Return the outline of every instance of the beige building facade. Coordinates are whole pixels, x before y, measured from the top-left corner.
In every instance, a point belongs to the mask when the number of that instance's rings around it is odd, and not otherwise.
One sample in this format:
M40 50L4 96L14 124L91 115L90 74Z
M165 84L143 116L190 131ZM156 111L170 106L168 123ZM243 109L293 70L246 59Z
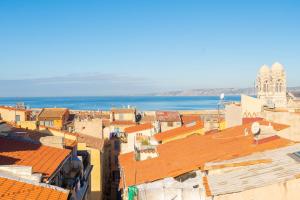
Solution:
M271 68L270 69L267 65L263 65L260 69L257 76L256 82L257 98L261 100L262 100L263 104L269 107L274 107L278 108L287 107L287 92L286 73L284 68L282 64L281 64L277 62L273 64Z

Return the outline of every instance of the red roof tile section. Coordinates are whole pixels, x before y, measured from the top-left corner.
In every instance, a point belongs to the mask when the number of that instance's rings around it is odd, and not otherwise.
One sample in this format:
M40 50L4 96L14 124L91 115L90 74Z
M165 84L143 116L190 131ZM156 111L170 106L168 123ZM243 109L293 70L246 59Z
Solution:
M132 133L140 131L142 131L154 128L152 124L150 123L144 123L146 124L141 124L134 126L129 127L124 129L125 132L128 133Z
M203 128L204 127L204 123L201 121L197 121L189 124L184 125L184 126L173 129L163 132L159 133L154 135L154 137L157 141L161 141L172 138L182 135L186 134L187 133L195 131L195 135L197 133L196 131Z
M200 115L194 114L186 114L188 115L183 115L181 116L182 122L183 124L187 124L193 122L201 120Z
M65 108L45 108L39 113L38 118L39 120L54 119L62 119L63 116L68 112L69 112L69 110Z
M136 125L136 123L132 121L114 121L109 124L113 125Z
M31 184L17 181L0 177L0 199L11 200L35 200L39 199L50 200L67 200L68 198L68 192L65 192L46 187Z
M203 136L195 135L182 139L173 141L168 143L157 146L158 157L141 161L136 161L133 152L120 155L119 158L120 163L126 178L125 182L126 186L136 185L161 179L168 177L174 177L203 167L206 162L227 160L244 156L254 153L278 148L294 144L292 141L281 138L274 139L258 145L252 143L254 139L252 133L244 137L244 132L245 128L250 129L251 124L246 124L246 125L230 128L214 134L204 135ZM119 187L123 187L122 180Z
M110 110L112 111L110 112L115 113L119 113L117 114L122 113L134 113L137 111L135 109L131 108L127 109L127 108L122 109L122 108L117 109L119 108L114 108Z
M156 114L156 118L158 121L165 122L181 122L181 119L179 113L175 111L157 111Z
M262 118L243 118L243 124L248 124L256 122L259 122L260 125L267 126L271 125L276 131L280 131L290 127L289 125L276 123L274 122L268 121Z
M3 138L0 138L0 165L15 165L32 166L33 173L42 173L47 180L57 169L64 160L70 155L71 151L66 149L60 149L52 147L44 146L32 143Z
M3 109L13 111L29 112L31 112L31 110L29 110L18 108L7 106L0 106L0 109Z

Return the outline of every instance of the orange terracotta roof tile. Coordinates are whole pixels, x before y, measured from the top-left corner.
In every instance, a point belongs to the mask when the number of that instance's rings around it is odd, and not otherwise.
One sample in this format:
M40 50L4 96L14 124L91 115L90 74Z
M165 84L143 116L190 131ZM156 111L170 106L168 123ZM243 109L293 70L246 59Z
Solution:
M62 119L63 116L68 112L69 112L69 109L65 108L46 108L42 109L38 116L39 121L40 120L53 119Z
M67 200L68 198L69 192L65 191L61 191L54 188L46 187L39 185L35 185L27 183L9 179L0 177L0 199L7 200L34 200L38 199L57 200Z
M154 128L152 124L150 123L146 123L144 124L139 124L134 126L128 127L124 129L124 132L128 133L132 133L136 132L150 129Z
M112 108L111 111L113 113L134 113L137 111L133 108L128 108L130 109L124 108Z
M120 165L122 168L126 178L125 182L127 186L136 185L161 179L168 177L173 177L198 169L203 169L205 163L215 161L222 161L245 156L255 153L287 146L295 143L291 141L280 137L261 144L253 144L254 138L252 134L244 136L244 132L245 128L250 129L251 124L247 124L241 126L233 127L214 134L204 135L203 136L195 135L163 144L157 146L158 157L141 161L136 161L135 156L133 152L125 154L119 156ZM122 181L119 186L122 187Z
M0 109L11 110L9 111L14 111L17 110L15 111L26 112L31 112L31 110L24 109L12 107L10 106L0 106Z
M244 118L242 119L242 123L245 124L251 123L258 122L263 120L263 118L256 117L254 118Z
M206 194L206 196L211 196L212 195L211 190L209 186L208 180L207 176L203 176L203 178L202 179Z
M65 159L70 155L71 151L66 149L62 149L51 147L41 145L28 142L14 140L0 137L0 165L16 165L31 166L33 170L33 173L42 173L47 180L56 170Z
M102 149L104 145L104 139L102 139L95 137L83 134L79 134L77 139L79 143L86 143L87 146L93 148L98 149Z
M263 118L255 117L257 118L243 118L243 124L248 124L256 122L259 122L260 125L267 126L269 125L273 126L273 127L276 131L280 131L290 127L289 125L277 123L270 121L266 120Z
M181 116L182 122L183 124L187 124L193 122L201 120L200 115L196 114L185 114L187 115L183 115Z
M161 122L181 122L181 120L179 112L173 111L156 111L156 119Z
M204 123L201 121L196 121L194 125L193 123L184 125L184 126L173 129L163 132L159 133L154 135L154 137L157 141L161 141L173 138L178 136L187 134L187 133L195 131L195 132L204 127Z
M118 121L120 120L111 122L111 125L136 125L136 123L132 121Z

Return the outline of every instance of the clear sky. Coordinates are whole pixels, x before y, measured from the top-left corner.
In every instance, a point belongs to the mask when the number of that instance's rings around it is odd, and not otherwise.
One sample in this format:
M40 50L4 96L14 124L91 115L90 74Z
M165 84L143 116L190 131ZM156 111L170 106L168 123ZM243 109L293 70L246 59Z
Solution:
M94 0L18 0L0 0L0 96L28 96L117 95L136 94L183 89L225 87L252 87L257 71L262 64L271 64L277 60L286 66L289 86L300 86L300 1L296 0L248 0L202 0Z

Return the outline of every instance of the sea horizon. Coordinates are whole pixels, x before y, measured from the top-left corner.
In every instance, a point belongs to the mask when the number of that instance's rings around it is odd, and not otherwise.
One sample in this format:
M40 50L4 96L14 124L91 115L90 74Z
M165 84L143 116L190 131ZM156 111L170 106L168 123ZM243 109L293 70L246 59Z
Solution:
M56 97L52 96L48 97L0 97L0 105L10 106L14 106L18 103L24 103L27 107L32 109L49 107L50 108L59 107L68 108L72 110L102 110L104 111L109 110L113 107L119 107L121 108L131 106L143 111L150 110L213 110L218 108L218 104L220 99L219 96L123 96L74 96ZM240 96L226 96L224 101L240 101Z

